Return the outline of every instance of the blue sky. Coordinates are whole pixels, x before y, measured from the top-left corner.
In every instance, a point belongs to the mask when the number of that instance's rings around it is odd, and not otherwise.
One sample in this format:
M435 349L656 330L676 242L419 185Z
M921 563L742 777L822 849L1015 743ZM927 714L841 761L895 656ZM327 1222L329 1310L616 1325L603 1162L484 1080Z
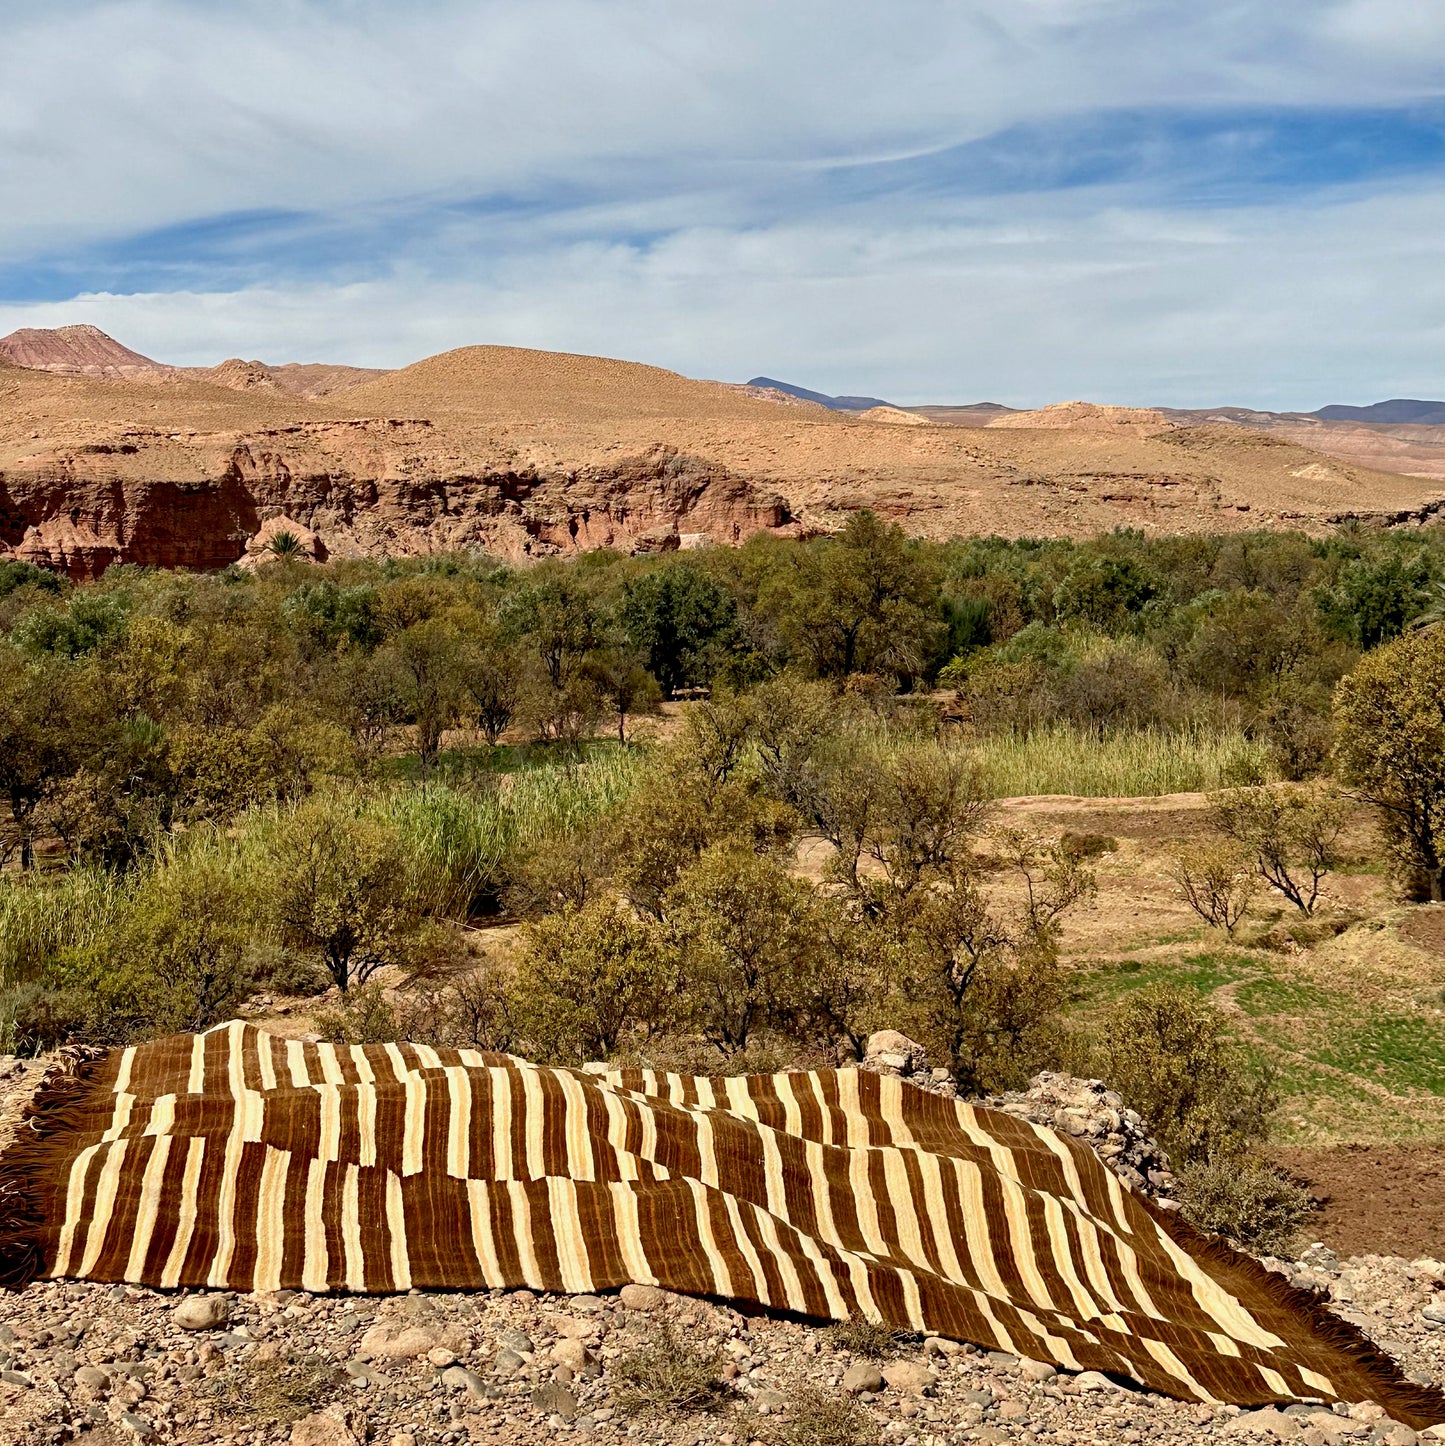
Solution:
M453 345L492 342L611 354L735 381L759 373L902 401L1241 403L1289 408L1445 393L1445 8L1390 0L894 0L887 6L838 0L232 0L71 0L63 5L0 3L0 329L89 320L161 360L201 364L232 355L396 365Z

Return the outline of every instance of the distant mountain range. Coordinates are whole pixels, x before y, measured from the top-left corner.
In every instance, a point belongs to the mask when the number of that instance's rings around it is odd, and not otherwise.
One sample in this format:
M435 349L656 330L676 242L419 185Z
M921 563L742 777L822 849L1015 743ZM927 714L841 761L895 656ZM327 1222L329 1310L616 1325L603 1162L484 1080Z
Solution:
M877 397L857 396L833 396L767 377L755 377L745 384L749 387L777 391L801 400L812 402L837 411L864 411L876 407L890 407L894 405Z
M1445 425L1445 402L1425 400L1392 399L1366 406L1331 405L1321 408L1312 415L1323 421L1350 421L1366 423L1431 425Z

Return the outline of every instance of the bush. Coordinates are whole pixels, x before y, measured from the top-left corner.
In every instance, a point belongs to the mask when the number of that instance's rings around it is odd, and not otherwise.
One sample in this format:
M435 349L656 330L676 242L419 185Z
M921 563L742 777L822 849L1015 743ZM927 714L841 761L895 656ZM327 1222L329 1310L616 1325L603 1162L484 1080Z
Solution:
M769 1446L876 1446L882 1439L882 1430L877 1420L858 1402L810 1385L801 1385L790 1391L783 1411L750 1422L750 1432Z
M1211 814L1216 827L1253 856L1261 877L1308 917L1314 912L1323 878L1338 864L1337 844L1344 825L1344 812L1337 798L1321 790L1277 786L1226 790L1211 797Z
M906 1339L906 1334L884 1323L871 1321L862 1316L851 1316L828 1327L827 1332L835 1348L867 1359L880 1360L892 1355Z
M1230 938L1243 918L1258 887L1258 879L1249 856L1234 842L1194 841L1177 845L1171 851L1170 873L1191 910L1207 924L1224 929Z
M657 1327L643 1347L618 1357L612 1368L612 1398L624 1414L669 1417L718 1409L728 1393L720 1378L722 1361L716 1350L705 1349L682 1338L669 1323Z
M1265 1137L1277 1101L1267 1076L1253 1070L1242 1050L1226 1037L1224 1015L1214 1004L1189 991L1162 983L1144 986L1117 1005L1103 1021L1097 1055L1097 1072L1141 1114L1177 1165L1228 1157Z
M1255 1153L1246 1151L1188 1164L1179 1172L1178 1199L1185 1217L1200 1228L1229 1237L1254 1253L1292 1257L1298 1246L1302 1230L1316 1204L1305 1187Z

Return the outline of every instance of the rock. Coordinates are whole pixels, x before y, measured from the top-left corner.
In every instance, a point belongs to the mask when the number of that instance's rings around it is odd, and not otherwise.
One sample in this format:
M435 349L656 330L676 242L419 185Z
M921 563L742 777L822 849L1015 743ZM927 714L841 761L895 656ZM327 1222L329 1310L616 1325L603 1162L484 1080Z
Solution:
M535 1349L534 1343L528 1335L519 1330L508 1328L501 1328L495 1332L496 1338L501 1345L519 1354L531 1354Z
M1026 1358L1020 1360L1020 1372L1028 1379L1041 1382L1050 1380L1058 1375L1057 1368L1050 1364Z
M1074 1378L1074 1383L1081 1391L1121 1391L1123 1388L1100 1372L1091 1370L1082 1372Z
M997 1409L997 1415L999 1419L1014 1423L1026 1420L1030 1414L1029 1406L1024 1402L1019 1400L1008 1400L999 1405Z
M881 1391L885 1384L883 1375L873 1363L859 1362L852 1365L844 1372L841 1382L843 1389L851 1394L866 1392L875 1393Z
M526 1362L520 1354L509 1348L504 1347L497 1355L493 1363L493 1370L495 1374L506 1376L514 1375L525 1367Z
M915 1361L899 1361L884 1367L882 1373L884 1380L893 1389L905 1395L924 1395L934 1384L937 1378L927 1366Z
M1421 1312L1421 1320L1428 1327L1434 1329L1445 1329L1445 1302L1437 1301L1426 1306Z
M934 1336L925 1338L924 1345L925 1355L936 1355L946 1357L952 1357L963 1353L963 1346L958 1342L945 1338Z
M390 1437L389 1446L418 1446L416 1435L409 1432L395 1432Z
M441 1373L441 1382L449 1390L455 1392L463 1391L474 1397L485 1397L485 1383L479 1375L460 1365L452 1365Z
M0 1382L24 1388L30 1388L35 1384L27 1375L10 1368L0 1370Z
M871 1033L866 1042L862 1067L876 1072L908 1077L916 1075L932 1079L926 1049L897 1030L886 1029Z
M435 1368L444 1369L456 1362L456 1353L446 1346L438 1346L430 1349L427 1353L428 1362Z
M1281 1440L1291 1439L1300 1434L1300 1428L1295 1417L1287 1415L1277 1409L1265 1408L1244 1413L1228 1422L1224 1428L1227 1434L1266 1436Z
M549 1382L538 1386L531 1392L531 1404L535 1410L560 1416L565 1421L573 1421L577 1415L578 1405L576 1397L572 1391L565 1386L554 1382Z
M129 1412L123 1412L120 1418L120 1423L123 1428L135 1436L143 1439L155 1435L155 1428L150 1422L139 1416Z
M596 1322L564 1315L553 1317L550 1323L558 1336L584 1340L598 1332L599 1328Z
M648 1312L661 1308L665 1301L664 1293L655 1286L638 1284L626 1284L621 1289L619 1298L622 1305L629 1310Z
M571 1297L570 1303L573 1309L591 1313L600 1311L604 1309L604 1301L596 1295L582 1294Z
M1376 1438L1384 1442L1384 1446L1416 1446L1420 1439L1418 1433L1402 1423L1392 1422L1386 1428L1382 1437Z
M550 1353L552 1361L559 1366L566 1367L579 1374L595 1375L600 1373L595 1359L580 1339L568 1337L559 1340Z
M218 1295L194 1295L186 1298L172 1311L172 1320L184 1330L192 1331L210 1330L226 1324L230 1318L230 1304L226 1297Z
M445 1348L454 1352L461 1347L464 1337L460 1327L413 1324L399 1318L387 1318L379 1321L364 1333L357 1347L357 1353L396 1358L415 1358L429 1355L434 1349Z
M333 1406L324 1411L312 1414L293 1423L289 1439L292 1446L363 1446L367 1439L367 1426L364 1414L349 1408Z
M102 1392L110 1386L110 1378L106 1372L96 1367L86 1365L79 1367L74 1373L73 1379L76 1385L83 1390L94 1393Z

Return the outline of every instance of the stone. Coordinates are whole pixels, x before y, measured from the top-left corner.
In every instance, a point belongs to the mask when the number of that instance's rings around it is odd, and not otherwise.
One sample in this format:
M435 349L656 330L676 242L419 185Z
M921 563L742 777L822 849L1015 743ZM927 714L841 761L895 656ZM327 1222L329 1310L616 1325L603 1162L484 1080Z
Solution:
M350 1408L333 1406L323 1411L306 1416L293 1423L289 1439L291 1446L363 1446L367 1439L367 1427L365 1415Z
M1423 1308L1420 1319L1429 1327L1436 1329L1445 1329L1445 1301L1438 1300Z
M558 1336L582 1340L597 1334L599 1328L596 1322L570 1316L561 1315L552 1317L550 1323Z
M91 1392L102 1392L110 1386L110 1378L106 1372L96 1367L87 1365L79 1367L74 1373L73 1379L76 1385L83 1390Z
M396 1358L416 1358L426 1356L434 1349L447 1348L454 1352L462 1347L464 1336L460 1327L414 1324L400 1318L384 1318L365 1331L357 1347L357 1353Z
M180 1302L172 1312L172 1320L181 1328L188 1331L210 1330L227 1324L230 1318L230 1304L226 1297L219 1295L192 1295Z
M581 1294L571 1297L570 1304L573 1309L588 1312L599 1312L605 1308L605 1303L600 1297L590 1294Z
M842 1388L851 1394L858 1394L864 1392L876 1393L882 1390L885 1384L883 1375L875 1365L867 1362L859 1362L850 1366L844 1373L841 1380Z
M753 1404L760 1414L765 1415L778 1413L786 1409L788 1402L787 1398L782 1392L772 1389L763 1389L756 1392L753 1397Z
M1121 1387L1100 1372L1091 1370L1082 1372L1074 1378L1074 1383L1081 1391L1121 1391Z
M471 1396L480 1398L486 1395L485 1383L479 1375L460 1365L452 1365L444 1370L441 1375L441 1382L449 1391L466 1393Z
M1299 1435L1301 1429L1296 1418L1273 1408L1266 1408L1246 1412L1228 1422L1224 1428L1228 1435L1244 1435L1267 1436L1280 1440L1290 1440Z
M894 1390L906 1395L923 1395L935 1384L936 1376L928 1367L917 1361L898 1361L884 1367L882 1373L885 1382Z
M428 1362L435 1368L444 1369L454 1364L457 1358L455 1352L446 1346L438 1346L430 1349L427 1353Z
M877 1071L905 1076L931 1073L926 1051L922 1046L896 1030L886 1029L872 1033L865 1043L864 1067Z
M1383 1441L1384 1446L1416 1446L1420 1439L1418 1433L1402 1423L1392 1422L1384 1432L1383 1436L1378 1438Z
M1023 1357L1020 1361L1020 1371L1022 1375L1031 1380L1041 1382L1050 1380L1057 1376L1058 1372L1056 1367L1051 1364Z
M496 1338L500 1344L510 1350L519 1354L531 1354L535 1349L533 1341L525 1332L511 1328L502 1328L495 1331Z
M629 1310L648 1312L661 1308L665 1301L665 1297L662 1291L655 1286L639 1284L626 1284L621 1289L619 1298L622 1305Z
M960 1343L946 1338L931 1336L924 1340L924 1351L926 1355L936 1355L946 1357L950 1357L962 1354L964 1348Z
M1014 1400L1008 1400L1000 1404L997 1409L999 1419L1010 1422L1019 1422L1027 1419L1030 1413L1028 1405L1024 1401Z
M526 1363L522 1356L509 1348L503 1348L494 1359L492 1368L495 1374L506 1376L513 1375L525 1368Z
M550 1354L553 1362L559 1366L566 1367L579 1374L598 1374L597 1362L580 1339L565 1337L556 1343Z
M409 1432L393 1432L390 1438L389 1446L418 1446L416 1435Z
M129 1412L124 1412L120 1418L120 1423L123 1428L135 1436L143 1439L155 1435L155 1428L150 1422L139 1416Z
M531 1392L531 1404L535 1410L560 1416L565 1421L571 1421L575 1419L578 1409L577 1399L573 1392L565 1386L554 1382L548 1382L538 1386Z

